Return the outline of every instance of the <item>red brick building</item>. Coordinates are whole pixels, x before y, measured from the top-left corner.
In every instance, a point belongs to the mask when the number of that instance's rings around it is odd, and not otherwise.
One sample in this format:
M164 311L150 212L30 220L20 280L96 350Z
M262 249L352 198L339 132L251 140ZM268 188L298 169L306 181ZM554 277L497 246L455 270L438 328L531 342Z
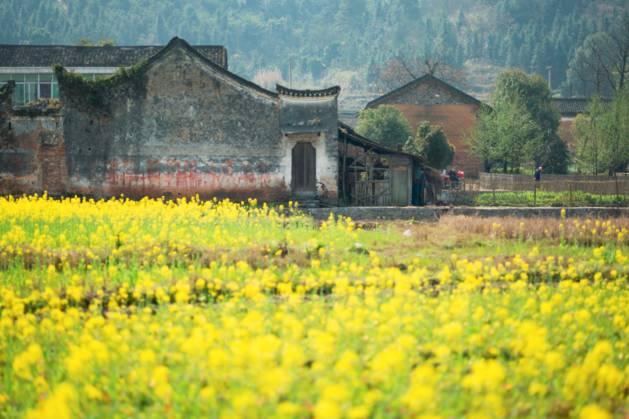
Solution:
M368 103L366 108L376 108L382 105L392 106L402 112L410 124L414 132L422 121L427 121L434 125L441 126L449 141L455 148L455 156L452 166L458 169L464 170L467 176L476 177L483 170L482 160L472 154L469 138L476 123L478 110L483 106L482 102L440 79L428 74L415 80Z

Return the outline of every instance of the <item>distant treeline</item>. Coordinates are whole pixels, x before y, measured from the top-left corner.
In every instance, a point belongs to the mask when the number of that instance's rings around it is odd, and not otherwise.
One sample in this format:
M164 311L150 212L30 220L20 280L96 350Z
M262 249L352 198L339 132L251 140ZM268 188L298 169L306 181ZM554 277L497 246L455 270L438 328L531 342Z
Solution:
M547 75L547 67L552 67L553 84L558 86L565 81L570 60L587 35L607 28L620 10L628 7L624 0L231 0L3 0L0 4L0 43L64 43L77 44L83 39L97 41L111 39L118 44L146 44L165 43L175 34L195 44L209 43L227 45L234 71L252 77L259 69L276 67L287 75L289 61L295 74L310 75L317 81L330 69L360 70L368 83L374 81L382 64L394 56L419 57L437 57L453 67L460 67L467 59L483 59L501 66L520 67L526 71Z

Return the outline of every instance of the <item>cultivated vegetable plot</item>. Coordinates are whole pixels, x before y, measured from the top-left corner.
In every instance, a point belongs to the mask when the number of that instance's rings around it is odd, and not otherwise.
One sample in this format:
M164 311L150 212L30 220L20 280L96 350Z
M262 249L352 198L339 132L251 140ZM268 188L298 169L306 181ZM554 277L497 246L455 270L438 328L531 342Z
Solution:
M271 208L255 203L142 200L98 201L30 197L0 199L0 416L40 418L89 417L315 417L319 418L416 417L626 417L629 390L628 331L629 220L534 220L530 226L519 220L445 219L436 224L356 224L346 218L316 224L293 207Z

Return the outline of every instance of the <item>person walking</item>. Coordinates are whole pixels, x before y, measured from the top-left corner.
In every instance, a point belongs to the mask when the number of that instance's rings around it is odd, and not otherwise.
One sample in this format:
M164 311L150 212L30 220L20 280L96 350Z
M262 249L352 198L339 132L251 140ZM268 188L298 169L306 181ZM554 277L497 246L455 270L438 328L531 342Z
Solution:
M539 166L535 171L534 175L535 179L536 183L537 182L541 181L541 177L542 171L543 170L542 166Z
M533 191L533 206L536 206L537 200L537 191L541 180L541 176L543 168L541 165L535 170L534 176L535 180Z

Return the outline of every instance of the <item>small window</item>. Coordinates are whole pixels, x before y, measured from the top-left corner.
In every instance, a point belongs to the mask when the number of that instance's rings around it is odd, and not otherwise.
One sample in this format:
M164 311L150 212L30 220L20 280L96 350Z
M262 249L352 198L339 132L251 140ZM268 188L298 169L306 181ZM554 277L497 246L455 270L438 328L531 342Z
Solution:
M25 103L28 103L34 101L38 98L38 84L36 83L26 83L25 86L26 87L25 94Z
M39 86L40 91L39 93L39 97L42 98L51 98L52 96L52 84L50 83L41 83Z
M24 104L25 86L24 84L17 84L14 91L13 96L13 104L18 106Z
M27 82L38 82L38 74L25 74L24 77L24 81Z
M51 74L39 74L39 79L40 83L49 83L53 81L53 75Z
M4 83L14 79L12 74L0 74L0 83Z

